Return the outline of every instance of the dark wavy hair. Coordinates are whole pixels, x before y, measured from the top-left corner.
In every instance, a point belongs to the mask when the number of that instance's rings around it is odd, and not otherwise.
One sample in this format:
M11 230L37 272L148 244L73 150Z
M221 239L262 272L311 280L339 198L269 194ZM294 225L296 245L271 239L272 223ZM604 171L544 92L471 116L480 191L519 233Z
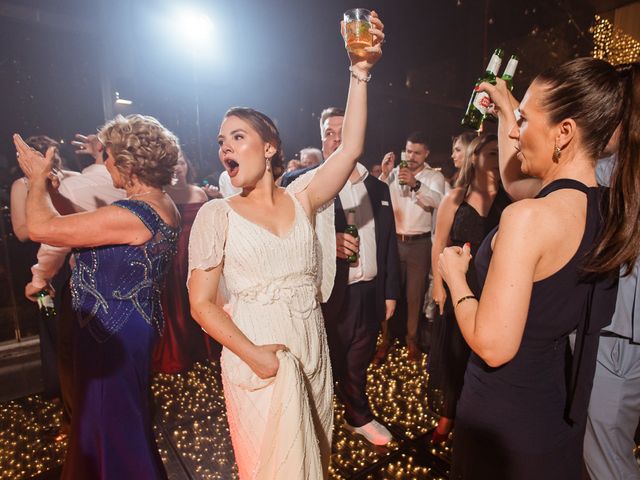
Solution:
M232 107L225 113L224 118L232 116L239 118L250 124L264 142L269 143L277 150L271 160L272 169L283 166L284 153L279 132L273 121L265 114L254 109L245 107Z

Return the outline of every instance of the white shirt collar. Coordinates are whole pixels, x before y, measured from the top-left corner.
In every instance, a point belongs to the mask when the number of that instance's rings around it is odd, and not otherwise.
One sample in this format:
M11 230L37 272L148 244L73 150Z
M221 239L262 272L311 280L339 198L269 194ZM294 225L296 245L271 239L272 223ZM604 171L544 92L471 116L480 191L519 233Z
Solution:
M356 169L359 175L359 177L353 182L350 183L352 184L356 184L364 181L369 174L368 170L365 166L358 162L356 165Z

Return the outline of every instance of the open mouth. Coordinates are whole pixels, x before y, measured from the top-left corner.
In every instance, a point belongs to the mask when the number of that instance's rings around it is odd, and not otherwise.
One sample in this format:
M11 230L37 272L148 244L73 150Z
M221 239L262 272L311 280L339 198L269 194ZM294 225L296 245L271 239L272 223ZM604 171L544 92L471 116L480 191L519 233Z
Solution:
M235 160L229 159L230 160L225 160L225 165L227 170L230 177L233 177L237 174L239 169L239 165Z

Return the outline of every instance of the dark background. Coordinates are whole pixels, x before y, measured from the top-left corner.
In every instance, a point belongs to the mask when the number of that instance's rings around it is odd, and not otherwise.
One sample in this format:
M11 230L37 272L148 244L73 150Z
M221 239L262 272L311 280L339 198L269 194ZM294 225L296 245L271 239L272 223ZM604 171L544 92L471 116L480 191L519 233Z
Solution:
M522 58L515 79L515 95L521 97L532 78L544 69L576 56L590 55L592 48L591 26L597 12L612 20L611 11L634 1L612 0L371 0L365 3L334 0L210 0L206 1L132 0L0 0L0 344L37 333L37 309L22 296L35 258L36 244L19 242L12 236L9 215L9 187L19 175L10 134L46 134L62 142L62 153L69 167L79 169L88 161L75 155L69 144L75 133L92 133L117 113L141 113L155 116L179 136L185 150L199 169L199 178L220 170L215 140L223 113L231 106L252 106L271 116L280 128L287 158L293 158L302 147L320 145L318 117L325 106L344 106L349 77L348 62L338 25L344 11L359 6L377 10L386 26L387 41L382 59L375 68L370 86L369 117L364 163L369 166L380 161L386 151L400 151L409 132L423 129L431 139L430 163L450 173L450 138L461 131L459 124L476 78L483 72L492 51L497 47L505 49L505 61L514 52ZM206 13L213 21L213 37L199 53L184 44L185 35L177 33L178 12L188 8ZM135 103L129 107L115 105L116 92ZM196 121L196 104L200 113L199 130Z
M215 0L196 2L153 0L22 0L13 2L0 1L0 164L5 182L14 175L10 168L14 163L10 134L16 131L24 135L43 133L68 142L76 132L94 132L113 113L141 113L153 115L179 135L187 153L198 165L201 176L220 169L214 141L223 112L233 105L257 107L277 121L289 159L303 147L319 145L318 115L326 105L344 106L348 81L348 62L338 30L343 10L361 5L378 11L386 26L387 40L383 58L373 71L365 164L378 163L385 151L400 149L407 134L414 130L426 130L432 142L432 163L438 165L447 161L451 135L460 132L459 123L475 80L482 71L493 48L503 47L507 56L517 52L522 58L515 80L515 92L521 96L532 77L543 69L572 57L591 53L591 38L588 30L594 15L633 2L608 0L371 0L363 4L334 0ZM181 37L176 35L175 22L177 6L205 11L214 22L214 40L200 57L180 43ZM114 91L135 102L131 107L113 106ZM200 143L195 122L196 100L200 110Z

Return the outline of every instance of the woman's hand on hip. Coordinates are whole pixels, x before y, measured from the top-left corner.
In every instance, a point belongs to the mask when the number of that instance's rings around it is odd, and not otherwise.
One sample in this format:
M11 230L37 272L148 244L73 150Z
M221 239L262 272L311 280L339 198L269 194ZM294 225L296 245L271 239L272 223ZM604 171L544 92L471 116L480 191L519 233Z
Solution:
M270 344L266 345L260 345L256 346L250 358L247 362L250 367L256 375L262 379L266 379L276 376L279 368L279 360L276 355L278 351L286 351L288 350L286 346L281 344Z

